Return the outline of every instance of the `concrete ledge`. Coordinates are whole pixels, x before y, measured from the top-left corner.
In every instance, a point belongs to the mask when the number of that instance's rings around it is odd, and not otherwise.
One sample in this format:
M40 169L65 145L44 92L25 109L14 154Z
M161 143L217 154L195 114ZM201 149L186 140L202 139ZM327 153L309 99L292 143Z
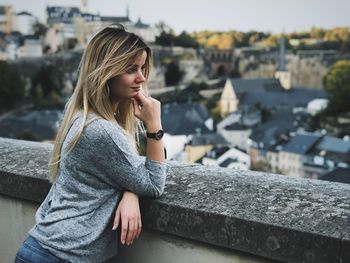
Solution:
M350 262L350 186L338 183L331 183L324 181L310 180L249 171L235 171L231 169L174 163L169 163L168 177L164 195L158 200L142 200L141 206L144 228L230 249L239 250L247 253L285 262ZM47 163L52 147L46 144L0 138L0 194L7 195L37 202L41 202L49 188Z

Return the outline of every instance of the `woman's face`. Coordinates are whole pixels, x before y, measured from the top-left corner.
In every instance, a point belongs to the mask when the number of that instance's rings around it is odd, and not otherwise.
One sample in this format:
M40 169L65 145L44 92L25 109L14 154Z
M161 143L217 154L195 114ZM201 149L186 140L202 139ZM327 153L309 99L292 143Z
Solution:
M110 90L110 96L111 100L115 102L125 99L129 99L135 96L142 89L142 85L145 81L144 72L145 63L147 56L146 51L143 51L141 55L137 57L131 66L128 71L110 80L109 84Z

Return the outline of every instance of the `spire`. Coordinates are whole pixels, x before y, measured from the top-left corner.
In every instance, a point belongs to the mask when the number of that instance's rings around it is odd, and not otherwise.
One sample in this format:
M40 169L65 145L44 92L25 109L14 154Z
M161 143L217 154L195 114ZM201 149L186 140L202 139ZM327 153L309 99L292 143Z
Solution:
M87 4L88 0L81 0L81 12L83 13L87 13L88 12L87 8L88 2Z
M286 66L285 53L286 53L285 48L285 39L282 33L280 40L279 41L280 45L279 56L279 61L276 72L275 73L275 78L279 80L282 87L286 90L292 89L291 88L291 73L287 70Z
M286 67L285 56L285 39L283 35L281 35L281 38L279 40L279 48L280 46L279 53L279 63L277 69L277 71L287 71Z
M129 4L127 4L126 9L126 17L129 18L130 12L129 8Z

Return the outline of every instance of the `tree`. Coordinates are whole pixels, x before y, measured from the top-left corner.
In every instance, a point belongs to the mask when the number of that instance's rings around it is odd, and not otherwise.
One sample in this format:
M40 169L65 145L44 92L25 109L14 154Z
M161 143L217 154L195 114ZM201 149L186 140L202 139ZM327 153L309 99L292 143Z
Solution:
M174 32L172 28L163 21L159 21L155 26L156 28L159 32L160 33L165 32L170 34L174 34Z
M175 43L176 46L189 47L197 48L199 45L195 39L185 31L184 31L180 34L174 39Z
M337 113L341 113L350 112L350 60L337 61L332 67L331 67L329 71L323 79L323 85L325 90L328 94L330 100L326 111L332 114Z
M62 106L60 101L63 82L63 70L58 63L54 65L47 65L43 66L37 74L32 81L33 85L31 92L32 97L34 101L36 107L41 108L61 108Z
M184 72L180 70L178 63L174 62L170 62L166 67L165 78L166 85L169 86L177 85L181 80L184 74Z
M174 45L175 37L173 34L163 31L160 35L156 37L155 43L162 46L172 46Z
M34 34L36 37L45 36L47 29L47 27L43 24L38 21L37 21L33 24L32 28L33 27Z
M58 70L59 66L48 65L44 65L37 74L33 80L33 84L34 90L33 88L32 95L35 97L39 96L46 97L53 91L60 92L61 88L60 86L60 82L62 71ZM38 86L40 86L40 91L37 95L36 93L36 89L34 89Z
M322 39L324 38L326 31L324 29L315 27L312 27L311 32L310 30L310 34L311 38Z
M264 46L267 47L278 47L279 43L279 37L281 36L275 35L271 35L265 39L264 42Z
M20 102L24 97L24 84L20 77L19 73L13 66L9 64L5 61L0 61L0 73L1 71L0 78L0 110L8 110L14 108L18 102Z
M175 41L175 35L173 29L170 28L165 22L161 21L155 25L159 32L159 36L156 37L155 43L162 46L173 46Z

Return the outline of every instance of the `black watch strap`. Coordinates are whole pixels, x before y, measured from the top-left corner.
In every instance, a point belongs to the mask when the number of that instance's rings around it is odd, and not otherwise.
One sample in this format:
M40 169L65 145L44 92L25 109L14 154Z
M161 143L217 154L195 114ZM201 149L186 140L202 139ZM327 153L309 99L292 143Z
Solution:
M162 138L164 134L164 131L161 129L153 133L149 133L147 132L146 134L147 138L151 138L157 140L163 139Z

